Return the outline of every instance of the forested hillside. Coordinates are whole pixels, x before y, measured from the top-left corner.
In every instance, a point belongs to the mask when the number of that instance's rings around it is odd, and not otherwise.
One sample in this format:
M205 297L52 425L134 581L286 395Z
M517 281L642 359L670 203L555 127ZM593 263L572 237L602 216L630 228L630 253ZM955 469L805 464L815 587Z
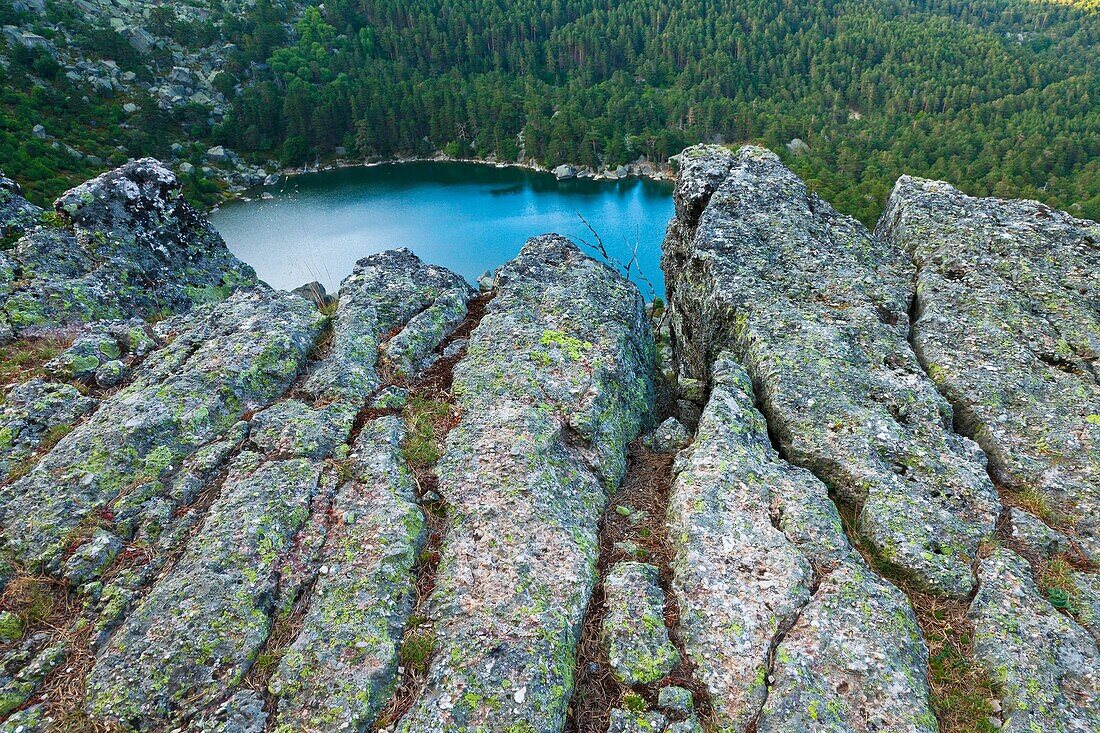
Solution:
M972 193L1034 197L1096 219L1100 211L1100 1L1080 0L1055 3L1026 0L827 0L811 3L770 0L719 0L703 3L648 0L326 0L322 9L310 8L297 23L296 41L271 53L267 68L236 98L232 112L216 132L219 140L241 151L276 152L290 165L329 155L339 146L363 155L450 153L513 160L523 154L546 164L616 165L645 155L658 163L697 141L759 141L787 156L788 162L839 208L871 223L900 172L950 180ZM795 137L809 145L791 153L783 147Z
M31 199L43 204L80 181L133 158L149 155L202 164L201 153L210 143L215 108L227 105L224 98L212 102L209 95L233 97L238 81L248 82L250 68L287 42L286 20L299 12L299 3L234 0L189 0L165 5L142 2L114 3L109 0L82 0L81 4L58 0L0 0L0 169L20 182ZM218 200L216 182L208 176L184 174L189 196L209 202Z

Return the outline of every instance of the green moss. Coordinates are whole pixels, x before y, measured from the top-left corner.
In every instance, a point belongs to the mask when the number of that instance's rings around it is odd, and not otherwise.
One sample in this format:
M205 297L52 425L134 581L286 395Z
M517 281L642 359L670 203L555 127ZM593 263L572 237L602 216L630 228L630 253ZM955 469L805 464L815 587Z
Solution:
M440 457L442 436L445 432L446 423L450 417L452 408L449 404L415 395L406 406L404 413L408 431L403 448L406 461L413 466L427 467L435 464Z
M437 638L433 629L429 628L418 628L410 631L403 640L399 653L399 658L404 666L419 674L426 672L428 664L436 648Z

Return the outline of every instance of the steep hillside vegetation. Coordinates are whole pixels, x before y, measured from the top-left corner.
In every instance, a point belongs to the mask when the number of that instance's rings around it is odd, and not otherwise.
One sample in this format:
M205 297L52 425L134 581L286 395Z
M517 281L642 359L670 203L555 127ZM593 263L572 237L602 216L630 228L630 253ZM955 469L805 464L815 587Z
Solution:
M872 224L900 173L946 178L975 193L1034 197L1094 217L1100 216L1100 83L1096 61L1100 22L1095 2L1039 3L1028 0L831 0L809 4L764 0L682 3L654 0L501 3L484 0L330 0L300 19L295 43L272 53L265 77L239 97L220 134L231 146L259 152L277 151L291 164L327 155L340 146L364 155L429 154L440 149L455 154L612 166L644 156L662 162L691 142L759 140L777 152L797 137L788 162L843 211Z

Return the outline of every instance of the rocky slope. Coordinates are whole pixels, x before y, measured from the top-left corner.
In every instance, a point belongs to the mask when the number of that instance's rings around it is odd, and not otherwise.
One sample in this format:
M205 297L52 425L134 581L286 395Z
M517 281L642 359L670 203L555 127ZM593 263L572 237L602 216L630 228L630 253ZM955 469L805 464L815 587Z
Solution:
M275 291L260 283L180 197L177 179L154 160L137 161L66 193L47 214L24 202L15 184L0 182L0 226L19 243L0 260L5 393L0 418L0 731L448 731L543 732L1100 731L1100 583L1096 571L1096 412L1097 226L1030 203L969 199L947 185L902 178L876 233L835 212L765 150L703 147L685 151L664 253L669 310L659 319L626 279L556 235L533 238L477 292L458 276L399 249L361 259L333 300Z
M1098 387L1093 370L1098 302L1097 226L1032 203L972 199L944 184L902 178L874 235L815 196L767 150L701 147L686 151L663 257L668 282L672 346L683 374L711 387L693 447L684 453L677 486L693 503L670 516L686 529L682 577L696 582L684 599L703 608L695 654L738 731L758 709L757 729L916 730L935 726L920 702L925 699L924 651L907 604L887 579L909 595L927 637L947 610L959 607L970 621L957 640L962 659L993 696L987 711L1004 730L1100 730L1100 663L1091 611L1095 606L1095 487ZM832 722L810 722L788 701L793 693L802 705L819 697ZM754 686L748 650L765 671ZM887 694L876 688L879 675L892 675ZM933 698L945 728L947 700ZM863 550L870 568L850 549L849 540ZM978 718L959 731L991 724ZM854 569L863 586L845 579ZM829 495L846 519L839 522Z

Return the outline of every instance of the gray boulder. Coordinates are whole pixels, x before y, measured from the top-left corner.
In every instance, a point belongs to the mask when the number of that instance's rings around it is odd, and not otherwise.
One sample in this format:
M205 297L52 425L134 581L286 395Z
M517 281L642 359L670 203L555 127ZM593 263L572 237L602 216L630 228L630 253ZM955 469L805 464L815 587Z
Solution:
M42 227L26 235L7 256L24 276L0 301L0 312L16 332L55 328L65 324L187 311L196 304L222 299L235 289L256 284L255 272L231 255L218 234L180 195L180 185L175 175L153 159L143 159L126 165L72 189L55 202L55 209L69 224L68 228Z
M979 443L989 457L990 471L1006 489L1034 493L1052 512L1064 514L1076 528L1078 542L1094 561L1100 560L1100 392L1097 388L1095 366L1100 354L1100 223L1076 219L1037 202L971 198L944 183L902 177L895 187L876 232L885 245L906 252L916 264L917 282L912 341L921 362L943 393L952 401L960 429Z
M677 213L668 230L663 257L675 351L684 375L706 380L709 365L721 351L730 350L752 377L761 406L787 459L810 470L856 511L858 531L884 561L902 569L921 589L964 598L975 585L970 565L980 542L991 533L1001 507L977 445L951 431L951 408L924 373L906 341L908 293L913 271L903 251L876 244L860 222L839 214L814 194L769 151L747 146L735 154L723 148L701 146L685 151L676 195Z

